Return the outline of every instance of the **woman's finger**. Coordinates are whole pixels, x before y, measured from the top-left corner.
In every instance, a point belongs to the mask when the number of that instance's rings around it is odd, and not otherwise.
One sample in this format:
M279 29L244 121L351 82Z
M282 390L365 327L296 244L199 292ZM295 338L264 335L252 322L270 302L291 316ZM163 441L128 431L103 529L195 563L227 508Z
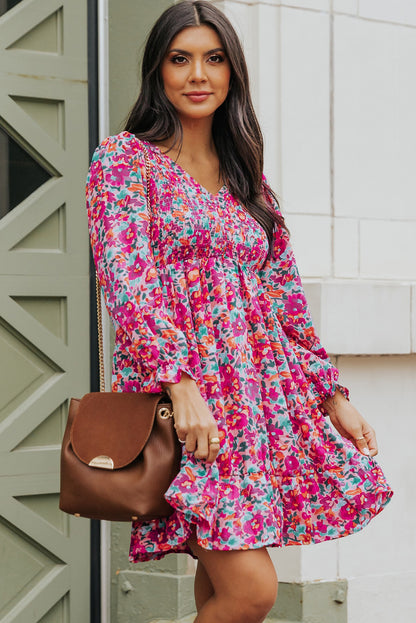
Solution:
M359 451L366 456L375 456L378 451L377 444L374 431L359 413L352 405L348 405L350 413L335 414L331 415L331 422L335 427L345 438L350 439Z
M368 447L370 452L370 456L374 456L378 454L378 446L375 432L372 428L369 432L365 433L364 434L366 438Z
M196 451L197 447L197 438L195 434L191 432L186 433L186 438L185 447L186 451L191 452L191 453Z
M195 412L195 405L188 403L183 407L175 401L174 405L175 417L175 427L178 438L183 443L187 452L194 453L195 458L213 462L219 451L219 443L210 444L210 439L219 440L217 424L206 404L204 403L205 409Z
M208 438L206 433L201 433L198 437L197 442L197 446L196 450L194 454L197 459L205 459L208 457L209 451L209 447Z
M358 450L363 454L367 456L371 455L370 454L370 450L369 450L366 438L364 436L354 437L354 442Z
M195 452L195 457L198 459L203 459L210 463L214 461L219 452L220 444L219 433L216 427L208 431L201 432L198 436L197 443L197 449Z
M178 438L181 443L185 443L186 442L187 432L185 428L181 426L175 421L174 426L176 433Z
M220 439L219 435L218 430L215 430L210 433L209 438L209 453L207 459L208 462L210 463L214 462L219 452L220 448Z

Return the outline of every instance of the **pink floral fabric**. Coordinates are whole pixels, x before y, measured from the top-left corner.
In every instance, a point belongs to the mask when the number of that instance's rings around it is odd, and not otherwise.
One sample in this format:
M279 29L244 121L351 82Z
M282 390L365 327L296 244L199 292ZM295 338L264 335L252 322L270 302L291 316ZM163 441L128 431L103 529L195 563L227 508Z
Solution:
M87 204L91 242L99 278L116 334L113 368L113 391L162 391L161 381L178 382L183 371L193 377L218 423L222 449L213 465L184 450L180 472L165 495L175 511L166 519L133 523L129 559L134 562L160 558L170 552L189 552L186 543L194 523L201 547L222 550L315 543L348 535L364 527L389 501L393 493L376 461L360 454L352 443L339 434L320 410L320 403L335 392L339 376L316 334L287 234L277 230L274 257L261 269L268 250L267 236L256 220L233 198L225 186L213 196L161 150L125 131L102 142L93 156L87 182ZM146 179L144 145L150 156L152 171L148 187ZM150 191L153 214L147 214L146 197Z

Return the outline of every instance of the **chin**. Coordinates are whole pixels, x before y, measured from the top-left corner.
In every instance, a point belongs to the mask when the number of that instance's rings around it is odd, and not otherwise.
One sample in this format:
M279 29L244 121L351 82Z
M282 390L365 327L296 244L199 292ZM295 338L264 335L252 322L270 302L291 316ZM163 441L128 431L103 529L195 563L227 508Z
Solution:
M184 119L194 119L194 120L207 118L212 117L217 109L217 107L215 108L209 107L211 108L203 110L202 107L199 109L189 110L183 111L185 110L177 110L178 116Z
M205 112L207 113L199 112L201 113L195 112L197 113L181 114L182 118L194 119L195 120L200 119L204 119L212 117L214 115L215 111Z

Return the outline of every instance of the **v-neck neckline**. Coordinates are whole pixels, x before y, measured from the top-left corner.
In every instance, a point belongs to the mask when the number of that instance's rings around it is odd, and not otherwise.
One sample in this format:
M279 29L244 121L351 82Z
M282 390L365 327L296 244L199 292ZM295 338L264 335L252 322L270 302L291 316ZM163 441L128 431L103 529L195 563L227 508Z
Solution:
M227 189L226 183L215 193L212 193L192 176L192 175L168 155L162 151L160 147L148 141L140 139L143 143L151 149L156 150L159 155L167 159L171 165L179 171L181 175L187 177L191 181L193 185L199 188L213 199L219 198ZM133 134L133 135L138 142L139 139Z

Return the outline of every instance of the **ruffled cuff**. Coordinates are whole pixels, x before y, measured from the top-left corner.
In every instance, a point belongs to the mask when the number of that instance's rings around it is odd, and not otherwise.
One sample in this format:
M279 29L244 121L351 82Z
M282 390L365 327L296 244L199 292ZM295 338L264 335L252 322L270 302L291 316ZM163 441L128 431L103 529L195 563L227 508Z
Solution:
M332 363L329 358L322 358L298 345L297 344L294 348L299 362L304 373L311 392L315 398L318 408L325 415L329 414L323 405L324 401L334 395L337 389L349 400L349 389L338 383L339 371Z
M345 387L337 383L336 382L335 387L333 393L327 395L318 406L319 409L324 416L329 416L329 413L323 404L324 401L335 394L336 390L339 390L348 401L350 399L349 396L350 395L349 390Z
M338 389L343 395L347 400L350 400L350 393L348 388L337 383L336 385L336 389Z
M195 371L193 371L188 365L179 365L176 363L170 364L166 362L161 362L157 369L150 370L146 378L142 383L142 391L152 393L159 393L165 391L161 384L162 382L177 383L181 380L182 372L184 372L190 376L197 383L199 379Z

